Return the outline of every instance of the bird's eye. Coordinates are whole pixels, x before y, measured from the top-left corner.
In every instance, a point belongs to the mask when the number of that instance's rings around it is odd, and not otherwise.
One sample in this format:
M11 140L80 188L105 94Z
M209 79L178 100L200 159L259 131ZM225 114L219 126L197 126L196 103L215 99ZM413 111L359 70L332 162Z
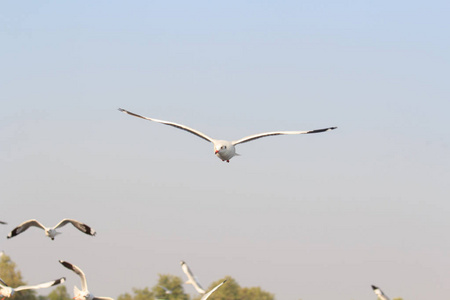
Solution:
M222 146L221 149L226 149L227 147L226 146Z

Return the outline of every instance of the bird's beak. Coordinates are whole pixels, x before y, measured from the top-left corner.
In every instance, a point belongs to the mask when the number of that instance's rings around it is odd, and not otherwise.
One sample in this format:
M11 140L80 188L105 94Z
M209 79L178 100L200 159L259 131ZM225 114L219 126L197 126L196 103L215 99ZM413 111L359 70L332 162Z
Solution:
M217 150L215 150L215 154L216 154L220 151Z

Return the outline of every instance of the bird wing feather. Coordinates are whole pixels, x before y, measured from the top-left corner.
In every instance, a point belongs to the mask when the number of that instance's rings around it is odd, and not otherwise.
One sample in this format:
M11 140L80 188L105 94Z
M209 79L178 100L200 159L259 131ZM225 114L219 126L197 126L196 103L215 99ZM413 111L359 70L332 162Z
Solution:
M66 224L70 223L76 228L86 234L94 236L96 233L96 231L86 224L80 222L76 220L70 219L63 219L62 221L57 224L54 228L55 229L65 226Z
M314 130L304 131L276 131L257 134L249 136L243 138L238 140L232 141L232 144L235 145L247 142L264 137L270 136L281 135L290 135L307 134L318 133L336 129L338 127L330 127L328 128L318 129Z
M205 300L214 292L228 280L225 280L219 284L207 293L203 295L203 297L199 300Z
M213 139L201 132L184 125L175 123L173 122L165 121L147 117L142 116L131 112L121 108L118 110L127 114L147 120L156 122L174 127L179 129L184 130L193 134L209 142L213 142Z
M80 277L81 281L81 287L83 291L88 291L86 278L85 275L81 269L75 265L70 263L69 262L60 260L59 262L65 267L71 270L76 273Z
M57 285L64 282L65 281L65 277L64 277L48 282L31 286L21 286L14 289L16 291L26 290L31 289L38 289L47 288L52 286Z
M46 227L36 220L32 219L24 222L15 228L8 234L7 238L11 238L25 231L30 227L34 226L35 227L42 228L40 229L46 230Z

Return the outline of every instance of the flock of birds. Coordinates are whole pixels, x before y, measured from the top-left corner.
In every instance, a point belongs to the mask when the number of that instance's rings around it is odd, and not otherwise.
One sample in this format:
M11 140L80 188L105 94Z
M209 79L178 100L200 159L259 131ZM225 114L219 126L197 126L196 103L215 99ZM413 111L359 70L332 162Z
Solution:
M320 133L336 129L338 127L331 127L306 131L276 131L257 134L245 137L238 140L229 141L214 139L199 131L183 125L175 123L142 116L123 109L119 108L120 111L132 116L167 125L189 132L213 144L214 148L214 153L220 160L228 162L233 157L238 155L235 149L236 145L258 139L263 137L279 135L291 135ZM7 236L8 239L16 236L25 231L31 227L36 227L44 230L46 236L53 240L60 233L56 230L70 223L76 228L87 235L95 236L96 232L89 226L76 220L70 219L64 219L53 227L46 227L36 220L29 220L24 222L13 229ZM77 274L81 280L81 290L74 286L74 300L113 300L109 297L97 297L90 293L87 286L86 276L80 268L73 264L62 260L58 260L63 266ZM1 300L10 297L16 292L24 290L48 288L63 283L66 277L61 278L41 284L29 286L21 286L13 288L9 286L0 278L0 294ZM184 261L181 261L181 267L188 279L185 284L192 284L196 291L203 296L200 300L205 300L227 281L225 280L207 292L203 289L197 279ZM380 300L390 300L378 287L372 285L373 290ZM173 292L165 287L161 286L167 295ZM6 224L6 222L0 221L0 224Z
M53 227L46 227L36 220L32 219L24 222L13 229L7 236L8 239L16 236L25 231L31 227L36 227L44 230L46 236L53 240L54 240L57 235L62 233L55 230L69 223L76 228L87 235L95 236L96 231L86 224L72 219L64 219ZM67 261L59 260L62 265L79 276L81 280L81 290L75 285L73 291L74 295L73 299L78 300L114 300L110 297L100 297L92 295L88 290L86 277L83 271L77 266ZM11 287L0 278L0 296L3 300L12 296L17 292L24 290L33 290L47 288L63 283L67 279L64 277L51 281L35 285L14 287L16 288ZM227 281L225 280L216 286L208 292L203 289L197 279L184 261L181 261L181 268L188 278L187 284L192 284L194 287L202 296L201 300L205 300L221 286ZM161 286L167 295L173 292L165 287ZM0 221L0 224L7 224L6 222Z

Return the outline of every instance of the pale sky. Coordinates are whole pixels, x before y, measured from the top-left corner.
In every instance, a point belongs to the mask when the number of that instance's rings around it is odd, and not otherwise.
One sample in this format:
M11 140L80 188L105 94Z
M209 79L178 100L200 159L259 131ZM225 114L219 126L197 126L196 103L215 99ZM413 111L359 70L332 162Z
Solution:
M0 101L0 160L1 220L8 222L0 231L4 237L19 223L34 218L51 227L64 218L75 218L92 226L99 234L92 238L66 226L53 242L36 228L0 243L0 247L17 263L27 283L38 283L66 275L69 292L80 279L58 263L59 258L77 264L87 275L89 287L94 295L115 297L132 289L155 285L159 273L184 277L178 262L185 260L205 287L229 274L243 287L257 286L276 295L277 300L352 300L376 299L369 285L379 285L391 298L402 297L406 300L445 299L450 293L449 185L450 171L449 98L450 40L448 36L450 3L444 1L152 1L4 1L0 3ZM308 130L338 125L338 130L314 135L268 137L236 146L239 155L226 164L214 156L212 144L186 132L119 113L119 107L147 116L188 125L214 138L234 140L256 133L277 130ZM185 290L194 296L195 290L186 284Z

